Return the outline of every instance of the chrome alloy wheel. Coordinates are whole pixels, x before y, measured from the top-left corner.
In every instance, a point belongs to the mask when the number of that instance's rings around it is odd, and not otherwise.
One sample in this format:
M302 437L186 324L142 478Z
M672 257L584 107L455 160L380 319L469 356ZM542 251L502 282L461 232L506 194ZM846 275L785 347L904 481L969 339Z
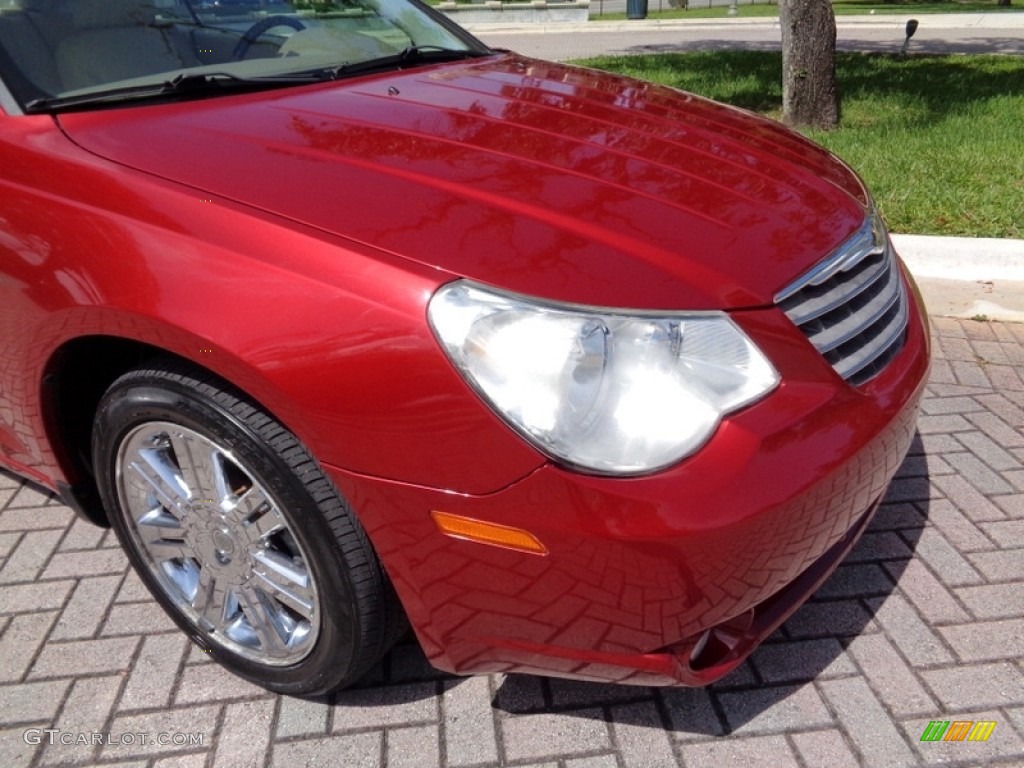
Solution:
M183 615L211 641L253 661L274 667L294 664L307 656L316 642L320 626L318 590L307 557L277 503L257 477L235 458L230 450L194 430L166 421L145 422L127 433L117 449L116 487L127 530L138 553L162 590Z

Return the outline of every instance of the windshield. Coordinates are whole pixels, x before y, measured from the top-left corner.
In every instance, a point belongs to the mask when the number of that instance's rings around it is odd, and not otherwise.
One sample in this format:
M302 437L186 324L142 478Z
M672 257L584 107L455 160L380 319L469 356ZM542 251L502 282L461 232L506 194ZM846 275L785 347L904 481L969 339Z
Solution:
M6 85L23 106L111 92L143 92L148 84L158 85L176 80L193 82L208 73L223 82L280 85L302 73L324 72L336 76L372 68L364 65L376 61L403 66L486 52L487 48L446 19L415 0L295 0L291 3L251 0L0 0L0 72Z

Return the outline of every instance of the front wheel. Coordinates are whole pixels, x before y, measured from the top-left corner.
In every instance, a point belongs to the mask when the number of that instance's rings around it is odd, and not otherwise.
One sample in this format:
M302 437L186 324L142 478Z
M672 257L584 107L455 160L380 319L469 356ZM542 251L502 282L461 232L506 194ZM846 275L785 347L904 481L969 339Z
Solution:
M170 364L127 373L112 384L99 404L93 439L93 454L100 490L115 530L135 569L158 601L191 638L234 673L279 693L321 695L353 683L378 661L404 626L400 607L366 534L336 489L298 440L266 413L218 379L192 369Z

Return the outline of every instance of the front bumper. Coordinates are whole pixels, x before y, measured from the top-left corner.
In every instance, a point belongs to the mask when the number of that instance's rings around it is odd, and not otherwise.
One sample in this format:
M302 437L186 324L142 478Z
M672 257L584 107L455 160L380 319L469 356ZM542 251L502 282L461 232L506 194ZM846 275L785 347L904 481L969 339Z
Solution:
M485 496L464 495L328 470L359 515L391 577L427 656L438 668L461 673L529 672L583 679L650 685L706 685L731 671L826 579L863 532L909 448L929 362L927 330L922 312L913 311L904 348L882 373L859 389L843 383L778 310L770 309L735 316L779 368L783 384L768 398L726 420L705 448L670 470L640 478L620 479L582 475L548 464L506 488ZM529 530L550 552L540 557L443 536L430 517L435 510Z

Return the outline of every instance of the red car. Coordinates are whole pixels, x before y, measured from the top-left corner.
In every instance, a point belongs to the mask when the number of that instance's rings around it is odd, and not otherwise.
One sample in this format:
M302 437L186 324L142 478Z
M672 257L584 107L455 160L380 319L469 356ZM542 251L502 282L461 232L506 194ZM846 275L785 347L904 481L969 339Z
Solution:
M864 529L907 451L930 359L922 304L861 181L835 157L773 122L672 89L491 50L425 6L405 0L197 3L180 0L21 0L0 8L0 464L57 492L86 519L114 527L137 572L182 630L226 667L277 692L312 695L338 689L366 673L409 622L432 664L458 673L525 672L640 684L705 685L732 670L828 576Z

